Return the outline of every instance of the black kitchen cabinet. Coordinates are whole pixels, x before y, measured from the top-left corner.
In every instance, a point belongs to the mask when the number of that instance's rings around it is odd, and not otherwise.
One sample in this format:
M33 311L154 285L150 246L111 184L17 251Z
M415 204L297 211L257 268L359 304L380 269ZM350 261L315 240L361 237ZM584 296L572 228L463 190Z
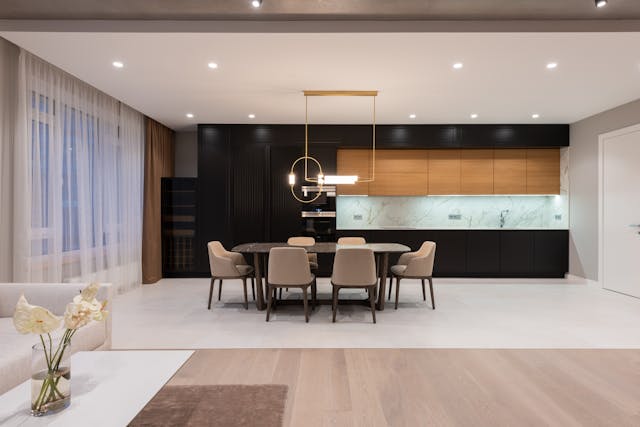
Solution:
M466 274L470 276L481 276L498 272L500 271L500 231L488 230L475 230L467 232Z
M560 271L568 271L568 256L569 236L566 230L543 230L534 232L534 250L533 265L534 275L538 277L542 277L546 276L553 277Z
M286 241L290 236L296 236L301 234L301 206L303 205L292 196L288 180L291 164L304 153L303 147L297 146L272 146L270 149L270 188L268 194L270 194L270 220L269 241L282 242ZM298 172L297 177L298 183L303 175ZM303 168L297 168L300 173Z
M434 277L541 277L563 278L568 270L568 230L338 230L338 237L349 236L362 236L369 242L395 242L407 245L413 251L417 250L424 241L434 241L437 245L434 269ZM391 255L390 265L394 264L398 257Z
M527 277L532 276L533 272L534 236L534 231L513 230L500 231L500 275L510 277Z

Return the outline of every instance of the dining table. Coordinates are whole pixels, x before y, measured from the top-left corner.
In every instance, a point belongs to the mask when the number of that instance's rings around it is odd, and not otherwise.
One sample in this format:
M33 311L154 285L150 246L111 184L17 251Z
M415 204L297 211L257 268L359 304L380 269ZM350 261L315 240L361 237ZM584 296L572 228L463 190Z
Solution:
M376 256L379 260L379 286L376 305L377 310L384 310L385 302L385 294L386 280L388 276L389 262L389 255L405 253L411 250L408 246L397 243L368 243L361 245L340 245L334 242L317 242L313 245L307 246L295 246L282 242L257 242L241 244L233 247L232 251L253 256L253 259L257 289L256 296L256 305L259 310L266 310L266 297L265 292L266 286L263 285L263 275L261 265L267 265L267 258L269 253L272 248L283 247L300 247L305 249L307 253L326 254L335 254L337 250L347 248L367 248L373 251Z

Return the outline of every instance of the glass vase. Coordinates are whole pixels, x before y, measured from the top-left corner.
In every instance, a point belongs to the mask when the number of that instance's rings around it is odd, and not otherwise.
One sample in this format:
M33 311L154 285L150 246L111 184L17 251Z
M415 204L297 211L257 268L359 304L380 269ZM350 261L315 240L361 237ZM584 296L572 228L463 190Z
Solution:
M36 416L42 416L58 412L69 406L71 397L71 387L70 352L67 345L58 346L54 345L50 346L45 341L45 345L41 344L34 345L32 349L31 370L31 415Z

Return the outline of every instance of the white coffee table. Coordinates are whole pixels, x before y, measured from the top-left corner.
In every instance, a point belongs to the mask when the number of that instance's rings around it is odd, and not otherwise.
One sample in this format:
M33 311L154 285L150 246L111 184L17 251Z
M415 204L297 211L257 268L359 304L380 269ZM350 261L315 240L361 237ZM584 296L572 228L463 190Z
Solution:
M0 426L60 426L119 427L126 426L189 358L194 351L96 351L75 353L71 358L72 390L70 406L57 414L38 418L30 416L30 382L27 381L0 396Z

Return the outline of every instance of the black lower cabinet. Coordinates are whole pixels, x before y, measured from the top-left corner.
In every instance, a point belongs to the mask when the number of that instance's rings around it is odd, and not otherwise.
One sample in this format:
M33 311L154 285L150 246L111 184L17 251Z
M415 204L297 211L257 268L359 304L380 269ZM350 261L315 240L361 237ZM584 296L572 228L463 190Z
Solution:
M467 276L480 276L480 277L500 271L500 232L479 230L467 233L466 272Z
M544 231L534 231L534 248L533 265L534 275L537 277L558 277L558 273L568 271L568 254L569 238L567 230L544 230Z
M361 236L370 242L395 242L404 244L416 251L425 240L435 241L437 245L434 272L434 277L476 277L533 278L563 278L568 269L569 230L338 230L338 237L347 236ZM397 261L398 255L391 255L390 260L391 266Z
M520 231L510 230L508 231L499 231L500 235L500 268L499 272L501 276L516 277L529 277L533 275L534 231Z

